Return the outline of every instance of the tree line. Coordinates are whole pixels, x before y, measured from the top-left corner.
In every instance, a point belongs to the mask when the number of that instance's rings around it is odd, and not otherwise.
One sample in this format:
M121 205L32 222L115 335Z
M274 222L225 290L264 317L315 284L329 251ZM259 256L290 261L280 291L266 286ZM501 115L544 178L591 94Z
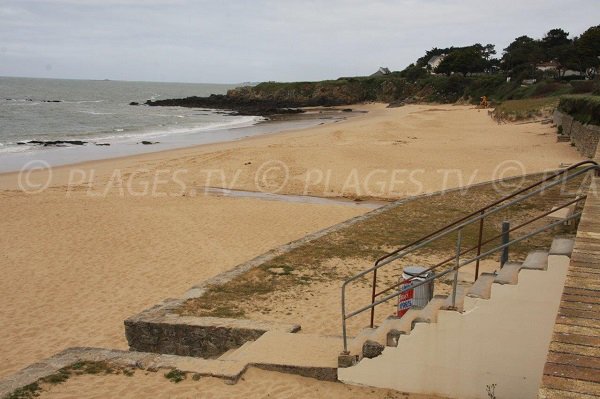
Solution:
M509 76L522 79L527 78L533 78L540 73L537 69L541 64L551 62L553 72L557 78L562 78L567 70L579 71L582 76L592 79L597 76L600 69L600 25L588 29L579 36L570 38L569 33L560 28L550 29L542 39L535 39L525 35L516 38L503 51L500 57L496 57L495 45L491 44L482 45L478 43L464 47L434 48L426 52L424 56L420 58L401 72L404 77L415 80L425 76L429 73L449 74L458 73L465 75L498 73L502 72ZM433 70L428 63L435 56L444 56L443 60Z

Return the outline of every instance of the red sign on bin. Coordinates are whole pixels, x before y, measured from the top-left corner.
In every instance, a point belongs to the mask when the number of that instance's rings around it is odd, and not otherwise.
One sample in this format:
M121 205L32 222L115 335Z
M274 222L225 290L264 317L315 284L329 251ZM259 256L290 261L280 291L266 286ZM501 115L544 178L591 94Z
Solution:
M413 303L414 289L411 289L404 292L399 296L397 312L397 317L401 317L411 308ZM403 284L402 289L408 288L411 284Z

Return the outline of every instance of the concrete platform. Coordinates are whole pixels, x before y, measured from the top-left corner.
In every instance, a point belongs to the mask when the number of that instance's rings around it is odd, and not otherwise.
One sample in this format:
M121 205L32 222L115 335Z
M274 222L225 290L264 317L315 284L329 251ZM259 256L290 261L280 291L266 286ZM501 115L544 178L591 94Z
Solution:
M277 331L271 331L264 334L257 340L242 347L228 355L227 359L244 363L265 369L292 373L324 380L337 381L337 359L342 342L341 337L327 337L309 334L289 333Z

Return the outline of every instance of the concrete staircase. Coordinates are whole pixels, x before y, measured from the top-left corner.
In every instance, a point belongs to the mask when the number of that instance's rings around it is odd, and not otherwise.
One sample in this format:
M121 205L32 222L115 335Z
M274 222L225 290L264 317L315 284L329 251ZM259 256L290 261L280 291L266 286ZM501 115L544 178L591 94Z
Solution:
M349 344L350 355L338 357L340 382L395 389L399 391L465 398L488 398L487 388L494 385L496 397L535 398L541 380L545 359L574 241L566 238L555 238L549 251L531 251L523 263L509 263L494 273L483 273L472 286L458 286L454 308L450 296L436 296L424 309L411 309L400 319L391 316L375 329L364 329Z
M399 341L403 335L409 335L418 323L437 323L439 312L464 312L465 297L489 300L492 295L492 289L494 285L516 285L519 281L519 274L521 270L532 270L543 271L548 268L548 255L561 255L570 256L574 243L573 239L555 238L549 251L542 251L538 250L530 252L523 263L507 263L499 270L493 273L482 273L474 284L467 286L458 284L454 308L452 304L452 295L435 295L424 309L411 309L401 318L391 316L376 328L366 328L350 341L348 347L351 356L341 355L338 360L339 367L351 367L365 358L373 358L379 356L386 347L396 347Z

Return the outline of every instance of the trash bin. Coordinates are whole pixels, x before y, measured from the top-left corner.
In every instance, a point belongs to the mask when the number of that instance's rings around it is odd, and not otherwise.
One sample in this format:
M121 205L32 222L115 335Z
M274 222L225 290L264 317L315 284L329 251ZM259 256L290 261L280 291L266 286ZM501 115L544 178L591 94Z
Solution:
M415 288L406 291L398 297L398 307L397 316L400 317L404 315L410 308L424 308L433 297L434 285L434 280ZM404 268L402 278L404 280L414 277L411 282L414 283L423 281L432 276L433 272L429 272L420 276L418 275L428 269L418 266L409 266ZM403 286L404 287L410 285L409 283Z

